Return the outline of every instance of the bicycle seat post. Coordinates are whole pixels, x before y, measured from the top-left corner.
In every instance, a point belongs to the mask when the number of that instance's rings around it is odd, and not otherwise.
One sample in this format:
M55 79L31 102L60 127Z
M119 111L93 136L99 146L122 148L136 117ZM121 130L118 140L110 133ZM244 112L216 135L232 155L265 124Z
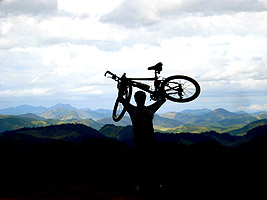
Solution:
M162 70L162 65L164 65L160 62L155 65L148 68L148 70L154 70L155 72L155 78L157 81L158 77L157 74L159 74Z
M158 80L158 74L159 72L155 70L154 74L155 72L155 80Z

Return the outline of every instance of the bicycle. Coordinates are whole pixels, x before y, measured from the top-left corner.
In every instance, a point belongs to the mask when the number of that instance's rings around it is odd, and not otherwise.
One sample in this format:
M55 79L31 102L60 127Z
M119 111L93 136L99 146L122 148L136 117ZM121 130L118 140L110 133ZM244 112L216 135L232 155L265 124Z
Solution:
M155 65L147 69L150 70L154 70L154 78L127 78L125 73L120 77L110 71L106 71L104 75L105 77L110 78L118 82L117 87L119 91L123 93L123 98L129 102L131 98L132 92L132 87L136 87L140 89L149 93L151 100L157 101L164 95L167 99L176 102L182 103L189 102L195 99L199 96L200 92L200 86L197 81L190 77L182 75L176 75L165 78L158 76L162 70L163 64L160 62ZM123 105L117 97L113 110L113 115L112 113L113 120L117 122L121 120L124 115L126 111ZM151 88L151 86L141 82L136 81L154 81L154 88ZM111 75L109 77L106 75Z

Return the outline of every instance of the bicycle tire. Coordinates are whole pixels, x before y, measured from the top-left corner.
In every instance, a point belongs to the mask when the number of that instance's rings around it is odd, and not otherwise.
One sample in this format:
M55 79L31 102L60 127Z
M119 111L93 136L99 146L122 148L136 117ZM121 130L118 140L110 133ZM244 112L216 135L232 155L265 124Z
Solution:
M199 96L200 92L200 86L197 81L190 77L182 75L175 75L167 78L163 81L161 86L163 90L165 97L170 100L176 102L182 103L189 102L195 99Z
M123 105L119 100L119 98L117 98L114 105L112 117L115 122L117 122L121 120L124 115L126 111L126 110ZM130 101L132 93L132 87L133 86L129 85L124 93L125 93L124 96L125 100L128 102Z

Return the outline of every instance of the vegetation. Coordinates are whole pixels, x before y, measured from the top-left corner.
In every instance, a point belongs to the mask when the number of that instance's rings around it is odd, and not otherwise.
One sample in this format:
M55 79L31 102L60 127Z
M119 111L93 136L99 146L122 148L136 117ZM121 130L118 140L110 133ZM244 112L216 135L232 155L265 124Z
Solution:
M100 109L95 111L88 109L77 109L68 104L58 104L50 108L26 106L19 106L15 108L0 109L0 114L14 113L13 114L19 113L21 115L0 115L0 132L7 130L13 130L25 127L38 127L61 124L68 123L80 123L99 130L106 124L113 124L117 126L126 126L131 125L131 121L127 113L122 120L117 123L112 120L111 115L111 110ZM249 114L244 112L234 113L221 108L212 111L208 109L186 110L181 112L173 112L157 115L154 118L154 128L158 131L172 133L180 133L184 132L199 133L207 131L215 131L220 133L229 132L242 127L254 121L261 119L266 119L267 112L258 112L253 114ZM32 113L26 113L28 112L34 112Z
M52 119L48 119L40 118L39 120L37 115L31 114L29 118L28 114L27 116L23 115L22 116L6 115L0 115L0 132L3 132L9 130L15 130L20 128L29 127L40 127L53 125L57 125L69 123L78 123L86 125L96 129L100 129L103 125L91 119L76 119L62 120Z
M258 126L250 130L243 136L232 136L226 133L207 132L199 134L185 133L178 134L164 133L155 133L158 143L153 151L143 151L139 153L123 142L131 133L131 126L119 127L112 125L106 125L99 131L81 124L62 124L43 127L26 128L2 133L0 137L0 152L2 152L0 169L2 172L0 186L0 198L49 198L66 199L72 198L81 199L174 199L188 196L197 198L218 195L232 195L246 191L253 191L253 187L260 188L267 177L265 156L267 152L267 125ZM141 190L136 191L136 184L140 186Z

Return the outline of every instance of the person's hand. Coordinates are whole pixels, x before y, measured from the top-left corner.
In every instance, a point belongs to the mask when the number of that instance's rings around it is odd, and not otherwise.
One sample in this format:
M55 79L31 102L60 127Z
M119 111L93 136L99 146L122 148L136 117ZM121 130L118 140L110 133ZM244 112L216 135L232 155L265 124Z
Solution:
M126 73L124 73L121 78L119 83L118 84L118 88L119 92L118 96L120 100L123 100L124 99L123 96L125 93L124 93L126 89L127 85L127 82Z

